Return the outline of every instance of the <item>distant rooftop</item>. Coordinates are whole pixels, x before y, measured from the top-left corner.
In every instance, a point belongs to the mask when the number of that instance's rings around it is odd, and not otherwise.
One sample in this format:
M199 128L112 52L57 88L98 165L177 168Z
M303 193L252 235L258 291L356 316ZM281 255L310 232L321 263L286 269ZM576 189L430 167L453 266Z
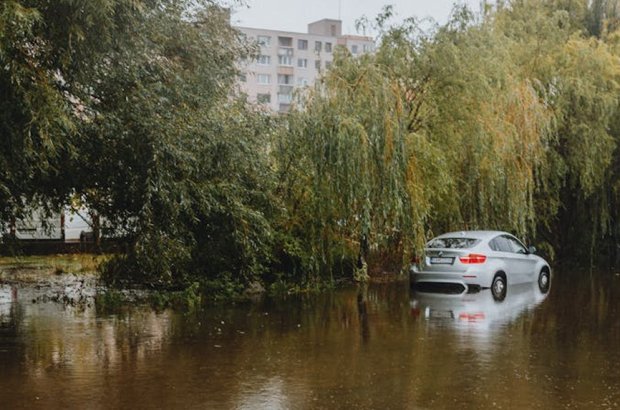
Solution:
M281 30L270 28L263 28L243 26L239 26L239 28L258 31L263 30L272 32L276 32L298 34L307 34L321 36L333 37L364 40L370 40L371 38L366 36L352 35L342 35L342 21L338 19L333 19L325 18L323 19L309 23L308 26L307 33L295 32L296 31Z
M328 36L338 37L342 35L342 21L333 19L322 19L308 24L308 34L312 34Z

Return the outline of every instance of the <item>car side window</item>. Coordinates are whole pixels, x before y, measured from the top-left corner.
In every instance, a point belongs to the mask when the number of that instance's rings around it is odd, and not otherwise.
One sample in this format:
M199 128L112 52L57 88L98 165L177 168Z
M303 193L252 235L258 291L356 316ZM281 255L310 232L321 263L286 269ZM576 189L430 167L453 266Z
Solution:
M504 252L513 252L510 243L508 242L506 237L502 236L497 236L499 237L494 238L489 244L491 248L495 251Z
M512 237L505 237L511 249L510 251L514 253L523 254L527 254L527 250L525 248L519 241Z
M499 247L497 243L496 239L497 238L493 239L489 242L489 247L494 251L499 251Z

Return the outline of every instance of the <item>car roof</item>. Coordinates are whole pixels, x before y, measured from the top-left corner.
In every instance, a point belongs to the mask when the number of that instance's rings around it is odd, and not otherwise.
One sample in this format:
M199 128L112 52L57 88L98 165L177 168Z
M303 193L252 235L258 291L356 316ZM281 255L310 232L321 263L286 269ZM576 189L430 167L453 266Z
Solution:
M489 240L494 238L500 235L507 235L514 236L504 231L476 230L472 231L458 231L445 233L436 237L437 238L468 238L484 240Z

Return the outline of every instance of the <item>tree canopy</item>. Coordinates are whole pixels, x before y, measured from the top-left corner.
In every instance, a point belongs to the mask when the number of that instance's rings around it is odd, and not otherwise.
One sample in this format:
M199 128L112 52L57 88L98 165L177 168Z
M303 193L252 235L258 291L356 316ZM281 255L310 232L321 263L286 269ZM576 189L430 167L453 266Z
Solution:
M336 47L333 66L311 88L298 93L298 109L280 118L252 104L236 89L240 62L253 57L257 46L230 25L227 12L210 0L6 0L0 6L0 214L3 221L17 215L33 200L54 208L77 196L108 224L129 234L127 246L103 268L105 278L114 283L137 282L162 287L185 287L198 281L206 288L233 293L254 283L292 283L304 287L337 281L339 274L364 279L368 269L405 266L431 236L451 229L505 229L539 245L549 255L567 255L592 264L602 253L615 258L620 233L618 140L620 129L618 109L620 39L618 2L610 0L517 0L485 4L480 14L456 5L448 23L423 29L414 18L389 26L390 7L372 23L379 34L377 52L356 57Z
M578 260L601 253L599 247L615 240L617 189L616 177L619 63L616 45L616 8L612 2L522 1L501 2L478 15L462 7L456 7L448 24L424 31L413 18L397 26L384 26L392 10L388 7L375 21L381 40L376 54L355 57L342 50L335 58L335 65L309 93L301 109L291 117L291 128L284 131L283 138L290 147L281 160L290 180L285 202L292 204L290 221L313 247L312 254L329 255L332 248L347 248L353 255L367 247L400 253L404 261L433 234L462 229L497 229L510 231L538 244L551 258L558 252ZM289 173L291 163L298 167Z

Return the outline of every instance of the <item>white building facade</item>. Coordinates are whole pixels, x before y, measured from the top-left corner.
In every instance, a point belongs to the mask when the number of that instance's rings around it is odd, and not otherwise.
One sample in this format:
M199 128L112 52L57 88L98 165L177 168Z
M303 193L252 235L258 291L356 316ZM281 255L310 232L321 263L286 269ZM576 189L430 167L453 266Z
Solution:
M276 112L288 112L296 90L312 85L322 72L331 66L336 46L345 46L354 56L374 51L374 42L371 37L350 35L341 35L342 25L341 20L323 19L308 25L308 33L298 33L264 29L237 27L240 31L259 44L260 50L258 58L241 69L244 73L240 83L241 90L246 93L251 101L263 104Z

